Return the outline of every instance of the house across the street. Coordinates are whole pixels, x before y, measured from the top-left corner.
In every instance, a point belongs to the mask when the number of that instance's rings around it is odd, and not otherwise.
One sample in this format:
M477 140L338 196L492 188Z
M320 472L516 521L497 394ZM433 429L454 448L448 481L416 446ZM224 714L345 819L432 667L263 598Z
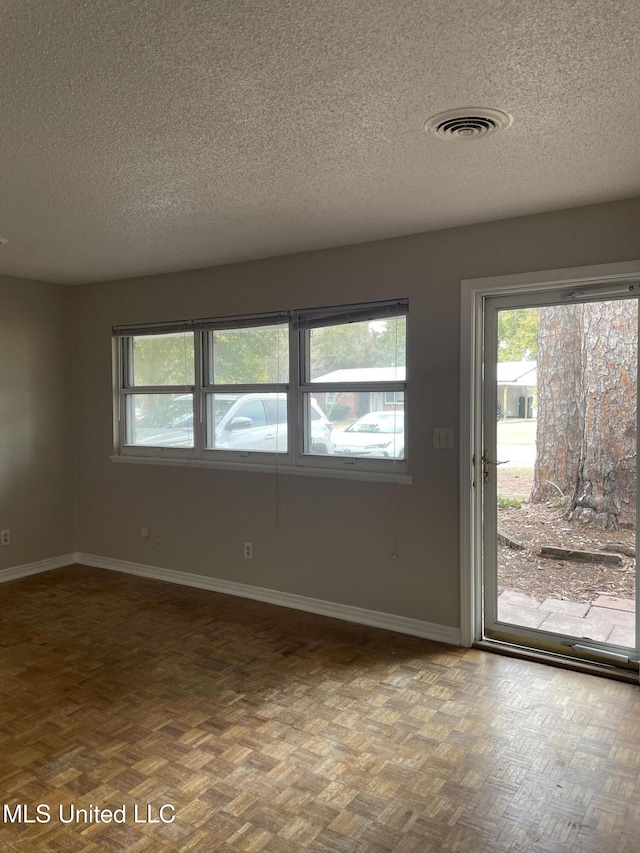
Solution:
M497 414L498 420L503 420L516 418L521 419L535 418L537 411L537 365L535 361L521 361L517 362L497 362Z
M339 421L351 420L373 411L404 411L404 391L343 391L335 392L315 393L315 398L330 420ZM358 383L391 382L404 382L407 369L403 366L397 367L347 368L334 371L314 379L314 383L343 383L354 385Z

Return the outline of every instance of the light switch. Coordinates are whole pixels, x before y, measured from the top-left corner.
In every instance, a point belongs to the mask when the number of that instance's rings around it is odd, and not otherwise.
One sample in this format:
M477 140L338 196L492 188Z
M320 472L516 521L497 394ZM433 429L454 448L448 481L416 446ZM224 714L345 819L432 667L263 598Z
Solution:
M443 427L433 427L433 447L437 449L449 449L453 450L454 446L453 433L453 428Z

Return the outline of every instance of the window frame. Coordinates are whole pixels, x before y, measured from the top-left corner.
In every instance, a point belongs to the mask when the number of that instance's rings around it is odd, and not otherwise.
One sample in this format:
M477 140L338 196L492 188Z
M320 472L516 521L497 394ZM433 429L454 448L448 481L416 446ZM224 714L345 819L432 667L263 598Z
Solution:
M162 457L172 459L197 459L201 437L201 425L196 414L196 390L199 380L199 365L201 360L199 350L199 337L195 332L193 337L194 353L194 385L179 384L173 385L134 385L134 376L133 339L136 337L167 334L178 332L193 333L194 329L185 324L168 324L163 326L154 325L134 328L129 335L117 335L116 340L116 348L118 363L117 407L115 420L116 428L114 439L114 448L116 453L122 456L141 457ZM129 444L128 440L129 421L127 415L131 410L134 397L147 394L163 396L191 394L193 410L193 447L171 447L155 445Z
M215 382L215 368L213 352L213 334L218 331L242 329L254 329L287 324L287 359L289 359L290 339L291 332L289 315L280 313L266 315L253 315L198 322L202 357L199 417L201 421L202 440L201 459L214 464L220 462L265 466L271 469L276 465L291 465L293 461L292 446L292 436L289 410L291 406L290 391L291 366L289 361L289 382L224 384ZM272 395L270 394L284 395L287 403L287 452L277 452L207 447L207 430L216 426L207 422L207 397L225 393ZM277 443L279 421L275 426Z
M301 407L303 445L296 458L296 464L302 468L312 467L320 470L339 471L365 471L375 473L404 473L408 472L406 429L404 455L402 459L361 456L319 455L310 453L304 449L310 434L308 408L305 404L305 397L317 394L373 393L404 392L403 416L406 424L408 375L407 355L408 349L408 331L404 349L405 367L395 369L404 373L404 378L391 381L377 380L356 382L344 381L320 382L311 379L311 333L314 329L362 322L388 319L403 316L408 320L408 300L395 300L391 302L370 303L359 305L317 309L299 312L296 318L299 357L297 394L299 407Z
M233 469L268 470L281 469L288 472L368 479L393 479L401 476L407 482L408 462L407 436L408 364L404 372L404 378L391 381L341 382L317 382L310 379L310 339L313 328L404 316L408 327L408 299L294 311L114 327L114 461L151 462L164 460L169 463ZM319 393L404 393L405 440L404 459L314 454L309 450L311 439L310 399ZM207 397L222 393L255 394L284 394L287 402L287 429L288 445L286 453L207 447ZM215 331L286 324L288 328L288 352L289 382L216 385L212 376L211 343ZM136 393L173 394L193 394L193 448L165 447L127 444L127 425L132 399ZM194 336L194 385L156 386L133 386L133 339L138 335L168 334L176 331L192 332ZM409 333L407 328L404 356L407 363Z

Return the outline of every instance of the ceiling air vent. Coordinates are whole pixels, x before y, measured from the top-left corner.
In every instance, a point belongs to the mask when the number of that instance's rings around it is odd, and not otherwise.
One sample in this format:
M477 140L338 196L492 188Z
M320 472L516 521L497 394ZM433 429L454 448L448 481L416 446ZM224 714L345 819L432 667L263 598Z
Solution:
M512 116L500 110L483 108L461 108L439 113L428 120L425 124L425 130L440 138L448 140L474 140L491 134L510 126L513 120Z

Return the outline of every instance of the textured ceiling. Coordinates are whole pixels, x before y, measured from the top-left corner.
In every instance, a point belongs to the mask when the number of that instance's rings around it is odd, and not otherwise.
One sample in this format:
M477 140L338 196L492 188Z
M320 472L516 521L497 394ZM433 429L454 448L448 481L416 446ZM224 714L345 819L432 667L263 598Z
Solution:
M640 4L635 0L301 0L0 0L0 234L10 241L0 247L0 273L71 284L205 266L357 242L626 197L640 194ZM514 115L512 128L475 142L445 142L425 134L423 124L435 112L466 106L500 108Z

